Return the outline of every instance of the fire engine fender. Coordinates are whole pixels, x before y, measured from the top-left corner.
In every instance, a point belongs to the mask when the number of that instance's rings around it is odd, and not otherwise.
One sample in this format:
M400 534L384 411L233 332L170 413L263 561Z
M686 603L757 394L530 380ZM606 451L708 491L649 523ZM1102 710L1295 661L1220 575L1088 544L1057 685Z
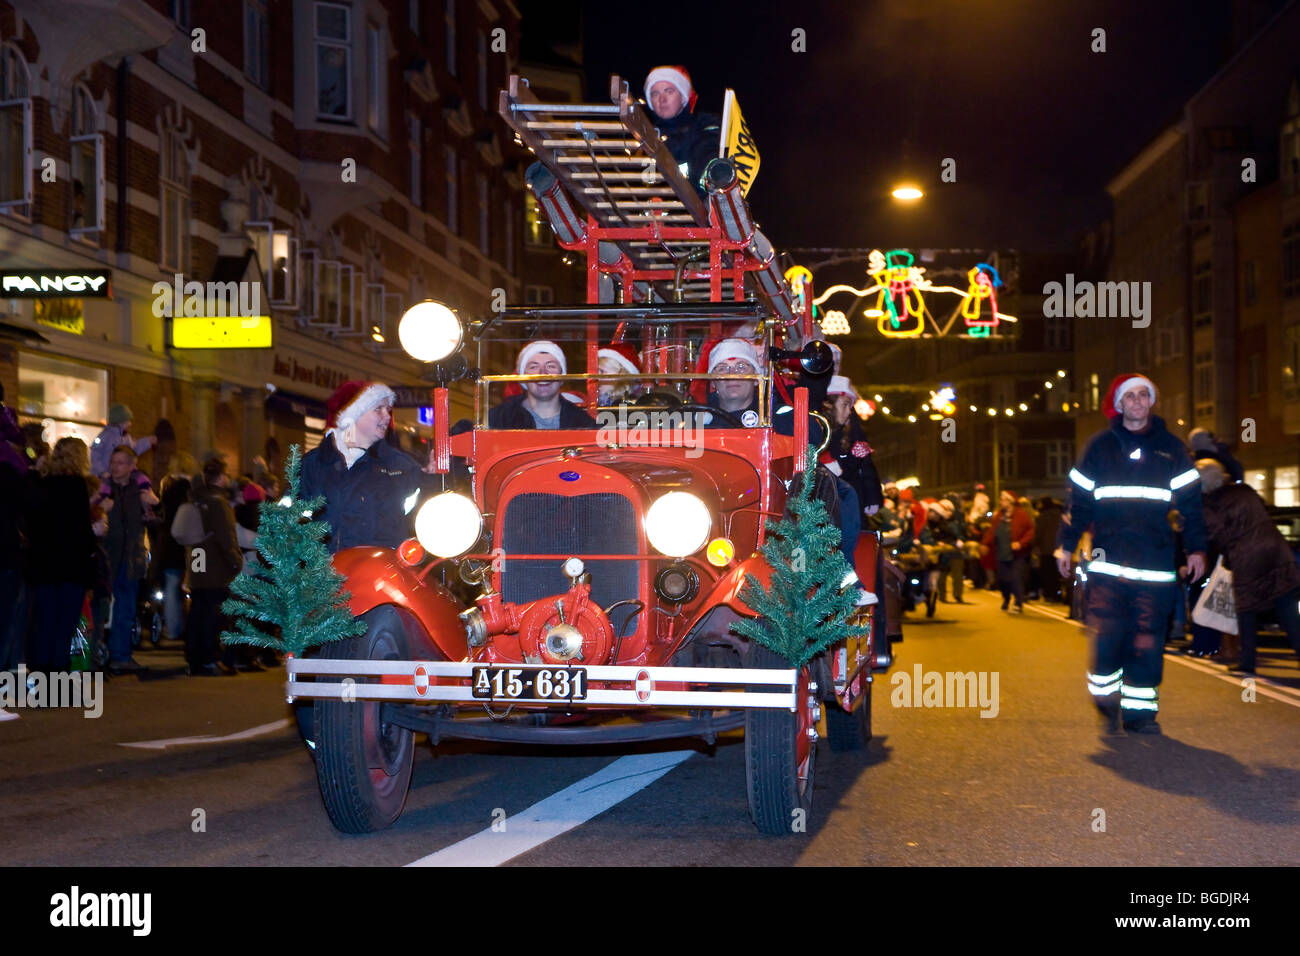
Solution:
M436 581L418 579L416 570L401 562L393 550L380 548L354 548L339 552L334 559L334 566L345 578L344 588L351 594L349 605L354 615L360 616L380 606L389 605L407 611L420 626L408 634L412 659L464 660L468 654L466 631L458 615L465 608L448 590Z

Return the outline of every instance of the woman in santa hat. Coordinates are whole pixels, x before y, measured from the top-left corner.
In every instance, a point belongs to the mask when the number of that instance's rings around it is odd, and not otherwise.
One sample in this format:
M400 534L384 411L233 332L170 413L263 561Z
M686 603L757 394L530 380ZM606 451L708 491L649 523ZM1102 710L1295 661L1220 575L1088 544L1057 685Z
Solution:
M327 520L333 530L327 544L331 551L366 545L394 548L413 533L414 514L423 490L433 491L434 481L412 457L385 441L395 400L394 391L379 382L349 381L338 387L327 403L327 433L318 446L303 457L299 492L305 500L323 494L326 504L312 518Z

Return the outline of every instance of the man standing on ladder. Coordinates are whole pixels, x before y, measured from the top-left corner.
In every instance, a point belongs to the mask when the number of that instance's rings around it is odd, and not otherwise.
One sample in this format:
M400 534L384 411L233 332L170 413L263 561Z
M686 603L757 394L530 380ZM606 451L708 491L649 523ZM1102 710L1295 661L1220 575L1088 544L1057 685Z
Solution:
M1112 425L1092 438L1069 476L1069 520L1062 522L1055 554L1062 577L1071 573L1070 558L1084 532L1091 530L1093 549L1088 567L1085 619L1090 633L1091 657L1088 686L1108 732L1118 733L1120 721L1131 733L1158 734L1158 686L1162 678L1163 650L1170 615L1178 595L1174 535L1168 520L1169 511L1177 508L1184 520L1184 539L1190 581L1204 575L1206 542L1198 475L1183 444L1166 429L1163 419L1150 413L1158 392L1147 377L1132 373L1118 376L1110 386L1103 407Z

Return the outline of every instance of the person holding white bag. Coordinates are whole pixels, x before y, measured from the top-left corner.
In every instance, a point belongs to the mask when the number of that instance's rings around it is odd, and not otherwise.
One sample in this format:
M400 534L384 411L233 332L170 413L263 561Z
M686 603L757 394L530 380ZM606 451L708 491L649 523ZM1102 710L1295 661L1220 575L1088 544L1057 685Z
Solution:
M1231 571L1231 588L1240 644L1240 659L1234 670L1253 674L1256 666L1257 620L1258 613L1273 607L1296 653L1300 656L1300 571L1285 540L1271 520L1258 493L1249 485L1231 481L1219 455L1202 453L1196 462L1204 495L1203 513L1210 539ZM1212 580L1207 586L1207 591L1215 584Z

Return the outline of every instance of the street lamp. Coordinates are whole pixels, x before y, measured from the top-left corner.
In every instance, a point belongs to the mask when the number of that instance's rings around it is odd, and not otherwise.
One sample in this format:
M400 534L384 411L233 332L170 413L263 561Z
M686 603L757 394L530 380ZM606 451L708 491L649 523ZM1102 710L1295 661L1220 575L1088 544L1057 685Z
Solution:
M891 193L894 199L905 202L913 202L922 198L924 194L920 188L911 184L900 184L893 189Z

